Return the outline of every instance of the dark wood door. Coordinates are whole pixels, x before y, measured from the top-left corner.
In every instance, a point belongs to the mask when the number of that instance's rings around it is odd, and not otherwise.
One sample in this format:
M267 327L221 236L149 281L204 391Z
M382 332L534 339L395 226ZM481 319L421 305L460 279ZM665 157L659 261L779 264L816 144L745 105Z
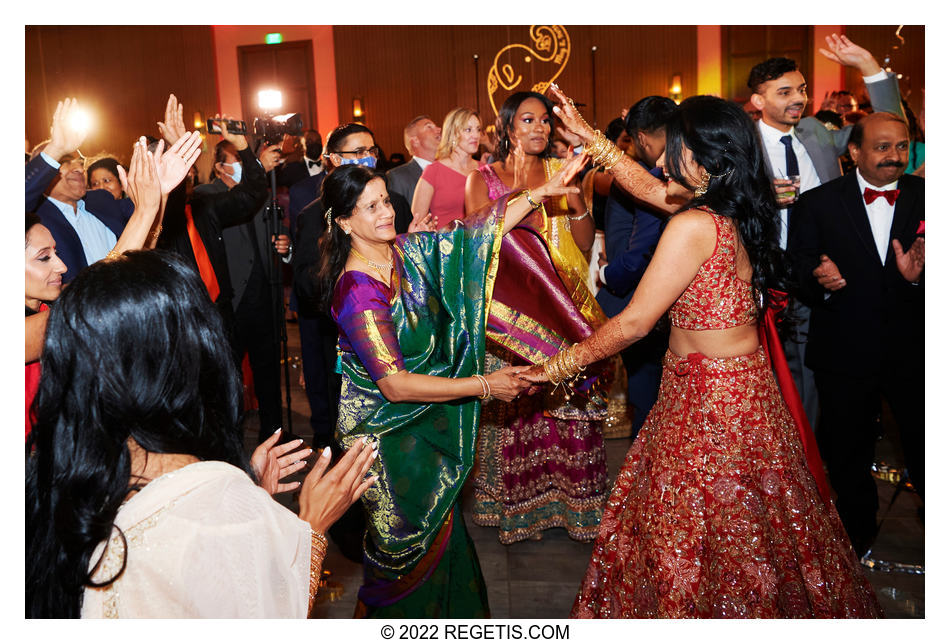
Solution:
M263 117L264 111L258 106L258 92L267 89L278 89L282 95L282 105L279 109L271 110L272 114L299 113L303 119L305 129L317 124L316 99L313 64L312 40L302 40L270 45L251 45L238 47L239 78L241 89L242 113L250 131L255 117Z

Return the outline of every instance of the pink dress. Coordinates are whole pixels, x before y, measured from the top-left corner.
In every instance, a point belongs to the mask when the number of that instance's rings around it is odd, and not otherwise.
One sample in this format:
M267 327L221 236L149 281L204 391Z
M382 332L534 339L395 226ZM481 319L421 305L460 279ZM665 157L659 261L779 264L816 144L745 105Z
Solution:
M433 187L434 192L428 211L436 218L437 228L441 228L456 219L464 219L464 198L467 175L459 173L440 162L436 161L426 167L421 177Z

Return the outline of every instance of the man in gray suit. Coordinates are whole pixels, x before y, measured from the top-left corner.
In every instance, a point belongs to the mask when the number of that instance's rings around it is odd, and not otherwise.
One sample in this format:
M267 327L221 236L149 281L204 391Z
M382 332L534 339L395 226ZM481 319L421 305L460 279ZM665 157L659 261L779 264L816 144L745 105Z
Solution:
M763 148L769 161L774 179L781 220L780 245L784 249L787 243L788 222L799 194L843 175L837 158L846 152L852 126L830 131L814 116L803 117L807 98L805 79L793 60L786 58L771 58L755 66L750 72L748 87L752 90L751 103L762 115L757 124ZM905 119L897 79L894 74L885 72L871 54L845 37L834 34L826 39L828 49L819 49L824 56L844 66L857 68L863 76L874 110L892 112ZM810 425L817 427L818 401L813 374L804 364L804 343L808 330L809 309L800 303L792 302L789 307L793 315L801 320L798 329L802 337L786 341L785 350L793 377L798 388ZM790 183L794 183L797 189L789 189Z
M415 187L425 167L434 161L441 134L441 130L428 116L422 115L413 119L404 130L404 145L413 157L409 161L387 172L387 181L389 192L398 193L406 199L407 203L411 206L414 194Z

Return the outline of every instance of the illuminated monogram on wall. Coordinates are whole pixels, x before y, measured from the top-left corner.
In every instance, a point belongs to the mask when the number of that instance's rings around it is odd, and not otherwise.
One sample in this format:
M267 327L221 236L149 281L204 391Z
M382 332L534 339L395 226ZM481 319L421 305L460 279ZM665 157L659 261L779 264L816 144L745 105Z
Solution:
M558 77L566 66L570 55L570 39L564 26L532 26L529 31L531 45L515 43L502 48L496 55L492 66L488 73L487 84L489 99L496 116L499 106L511 93L527 90L544 93L552 82ZM495 94L500 94L496 104ZM536 78L547 79L534 82Z

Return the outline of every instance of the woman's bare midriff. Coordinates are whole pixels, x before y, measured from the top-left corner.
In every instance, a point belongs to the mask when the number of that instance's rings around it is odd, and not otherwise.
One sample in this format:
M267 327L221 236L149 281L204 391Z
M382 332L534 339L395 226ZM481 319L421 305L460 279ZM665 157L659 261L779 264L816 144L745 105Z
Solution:
M756 324L742 326L725 329L701 330L688 330L676 327L671 328L669 347L674 354L685 357L692 353L701 353L706 356L712 358L734 357L754 353L759 347L759 338Z

